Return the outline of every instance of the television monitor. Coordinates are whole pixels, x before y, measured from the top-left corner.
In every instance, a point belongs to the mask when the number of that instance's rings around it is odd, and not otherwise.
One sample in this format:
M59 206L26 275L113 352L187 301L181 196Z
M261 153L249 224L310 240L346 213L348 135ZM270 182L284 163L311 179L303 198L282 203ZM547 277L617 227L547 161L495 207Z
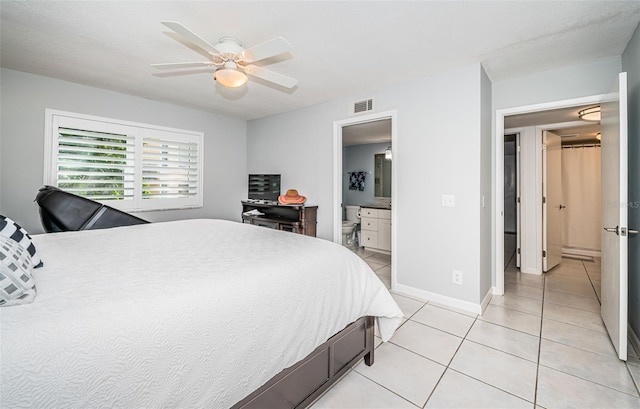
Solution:
M281 175L277 174L249 174L248 183L248 200L256 200L268 202L277 202L279 195L280 197L281 179Z

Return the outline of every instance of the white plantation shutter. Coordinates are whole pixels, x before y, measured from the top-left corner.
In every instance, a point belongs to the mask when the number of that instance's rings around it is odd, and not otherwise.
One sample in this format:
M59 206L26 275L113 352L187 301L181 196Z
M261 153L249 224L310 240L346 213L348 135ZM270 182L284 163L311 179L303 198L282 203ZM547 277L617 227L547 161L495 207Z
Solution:
M135 139L125 134L117 134L62 127L58 127L58 140L56 178L56 186L63 190L95 200L117 200L134 199L134 186L135 160L134 153Z
M169 135L154 132L152 136L142 136L142 163L141 167L142 197L143 202L171 199L189 203L200 194L201 185L200 181L201 167L200 158L201 154L198 139L191 135Z
M47 116L47 128L45 156L45 183L84 197L103 202L120 209L130 211L186 208L202 206L202 153L203 133L179 130L50 110L46 110Z

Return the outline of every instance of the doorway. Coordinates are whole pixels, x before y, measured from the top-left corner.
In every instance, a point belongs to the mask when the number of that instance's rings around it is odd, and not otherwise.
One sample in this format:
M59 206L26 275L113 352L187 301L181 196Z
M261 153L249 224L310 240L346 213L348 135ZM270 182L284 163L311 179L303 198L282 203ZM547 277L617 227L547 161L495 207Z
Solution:
M598 105L603 98L603 94L580 98L539 104L513 108L497 110L496 113L495 156L495 191L494 204L504 203L504 158L505 128L505 118L512 116L537 113L544 113L552 110L587 105ZM504 295L504 273L505 265L504 242L504 211L502 206L494 205L495 209L494 218L495 222L494 227L494 252L495 279L494 294L499 295Z
M504 223L505 241L516 241L516 264L524 273L539 274L549 271L561 262L561 257L600 256L600 160L599 122L576 121L578 112L583 106L505 117L506 126L521 126L505 130L504 170ZM505 265L511 255L505 252Z
M343 204L345 199L343 189L347 181L343 164L343 145L345 137L350 138L348 128L360 125L366 128L367 124L371 125L378 122L383 121L390 125L390 141L388 136L384 151L387 147L392 158L391 163L391 189L390 196L387 201L390 208L390 219L389 223L390 231L391 275L390 273L389 287L394 288L396 284L397 263L394 250L396 245L397 227L397 217L396 206L392 206L397 202L397 190L398 170L397 161L398 157L397 114L395 110L363 115L334 122L334 172L333 233L333 241L342 245L343 233ZM369 175L365 169L354 169L354 171L365 172L365 186L367 186L367 175L369 176L369 185L372 189L372 200L374 194L373 189L375 185L373 168ZM371 166L374 167L374 157L372 153L371 158Z
M505 117L512 113L529 113L539 111L548 111L555 108L572 107L588 104L601 106L602 120L602 168L603 190L606 185L608 190L603 192L602 197L611 200L612 205L602 207L602 222L606 233L602 234L602 299L601 318L620 360L626 360L627 355L626 322L627 312L627 215L627 126L627 73L620 73L610 92L602 95L496 111L496 154L495 159L497 171L494 176L498 183L494 186L496 195L495 220L496 233L500 233L504 230L503 211L499 204L502 197L504 123ZM496 272L496 283L495 294L504 294L503 239L502 234L495 234L494 239L494 266L502 267Z

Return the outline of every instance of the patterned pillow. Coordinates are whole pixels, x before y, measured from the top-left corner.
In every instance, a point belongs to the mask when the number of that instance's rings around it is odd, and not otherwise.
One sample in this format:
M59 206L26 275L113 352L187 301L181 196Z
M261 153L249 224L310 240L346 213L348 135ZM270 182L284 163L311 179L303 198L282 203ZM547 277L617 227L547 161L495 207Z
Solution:
M32 260L29 252L25 249L17 242L9 238L0 236L0 306L8 306L29 303L33 301L36 295L35 282L31 274L32 270Z
M34 268L38 268L43 266L40 256L35 247L30 236L28 234L23 228L11 219L5 216L0 215L0 236L10 238L18 243L29 252Z

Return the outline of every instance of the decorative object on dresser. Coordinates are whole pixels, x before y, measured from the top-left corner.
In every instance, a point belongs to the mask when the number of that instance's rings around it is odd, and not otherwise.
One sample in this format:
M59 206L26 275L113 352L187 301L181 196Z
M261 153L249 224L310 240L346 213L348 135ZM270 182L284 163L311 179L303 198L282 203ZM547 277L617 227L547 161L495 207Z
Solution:
M278 201L279 203L284 205L299 204L304 204L306 201L306 197L299 194L296 189L288 189L285 195L279 196Z
M362 241L360 244L367 249L389 254L391 250L391 210L366 207L361 207L361 235Z
M283 205L259 203L248 201L242 201L242 222L280 230L316 237L317 212L317 206L292 205ZM256 214L256 209L260 214Z

